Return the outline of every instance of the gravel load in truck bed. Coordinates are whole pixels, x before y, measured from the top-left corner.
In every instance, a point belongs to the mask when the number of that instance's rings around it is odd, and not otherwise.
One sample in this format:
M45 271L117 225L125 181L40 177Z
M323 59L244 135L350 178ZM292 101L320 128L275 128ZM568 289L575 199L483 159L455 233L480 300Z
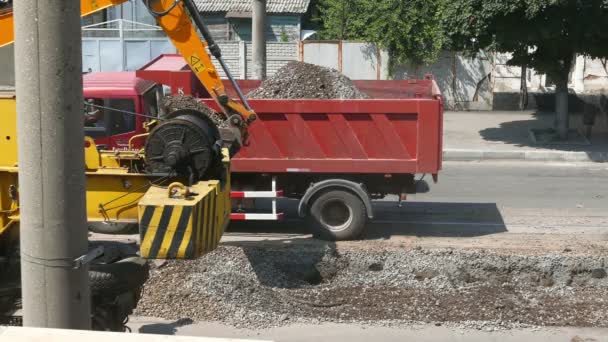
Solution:
M419 249L348 248L338 250L335 244L325 243L302 244L279 241L274 245L226 245L198 260L188 261L171 261L153 270L135 314L170 319L191 319L195 321L217 321L243 328L264 328L294 323L347 322L386 325L403 325L430 322L463 328L498 329L543 325L551 326L608 327L608 279L606 275L608 257L580 255L504 255L482 250L459 251L448 249L431 250Z
M224 124L225 120L223 113L219 113L214 110L199 100L189 95L171 95L163 98L162 104L165 110L165 113L169 114L173 112L178 110L187 109L196 110L204 114L210 118L219 128Z
M363 99L369 97L358 89L349 78L343 75L336 70L301 62L291 61L277 71L273 76L264 81L259 88L249 93L247 97L253 99Z

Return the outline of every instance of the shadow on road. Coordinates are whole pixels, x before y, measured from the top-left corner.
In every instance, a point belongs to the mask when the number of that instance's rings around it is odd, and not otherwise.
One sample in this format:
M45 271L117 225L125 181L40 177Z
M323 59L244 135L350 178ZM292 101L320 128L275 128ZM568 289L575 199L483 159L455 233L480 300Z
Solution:
M532 147L562 151L574 151L586 152L591 158L595 158L593 152L601 152L605 151L608 144L608 134L601 131L594 130L589 140L590 146L580 134L572 134L572 136L568 141L543 144L544 143L535 143L530 136L530 130L543 130L554 127L555 114L551 113L540 113L538 112L533 114L535 119L529 120L517 120L500 123L499 127L492 127L483 129L479 131L480 136L486 141L502 143L519 147ZM571 129L583 128L582 121L582 115L572 114L570 125ZM598 117L596 121L600 121Z
M374 202L374 209L375 219L369 222L363 239L385 239L395 236L473 237L506 232L507 228L499 209L495 203L450 203L428 202L404 202L400 208L396 202ZM282 209L287 213L287 219L282 222L258 222L252 221L232 223L228 232L259 234L260 236L278 234L311 234L306 221L299 218L294 209L289 207L294 205L288 202Z
M375 219L369 223L364 238L368 239L381 238L389 238L393 236L414 236L423 237L427 236L442 237L473 237L507 232L507 228L499 209L495 203L456 203L434 202L404 202L402 208L394 203L381 202L375 204Z
M192 319L186 318L182 318L174 322L166 323L154 323L142 325L138 330L139 333L149 334L168 335L175 335L178 328L188 325L190 325L194 323Z

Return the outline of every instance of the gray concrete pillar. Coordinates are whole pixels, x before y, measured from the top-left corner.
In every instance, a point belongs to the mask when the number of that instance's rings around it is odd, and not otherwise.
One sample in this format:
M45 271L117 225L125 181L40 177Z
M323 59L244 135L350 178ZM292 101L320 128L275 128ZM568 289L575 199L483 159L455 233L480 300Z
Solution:
M83 126L82 63L80 18L80 2L60 0L20 0L14 2L15 32L16 88L17 95L19 179L22 289L25 326L80 329L90 329L90 295L86 268L73 269L73 260L86 253L88 248L85 205L84 142Z
M253 60L252 70L254 79L262 80L266 78L267 69L266 42L266 0L252 0L252 62Z

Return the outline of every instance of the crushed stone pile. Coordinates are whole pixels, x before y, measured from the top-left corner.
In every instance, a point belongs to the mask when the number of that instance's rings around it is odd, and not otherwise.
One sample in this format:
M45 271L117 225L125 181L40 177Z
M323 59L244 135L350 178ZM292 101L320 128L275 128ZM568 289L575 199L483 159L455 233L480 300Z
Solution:
M255 99L364 99L369 97L358 89L349 78L343 75L336 70L301 62L291 61L277 71L274 75L263 82L261 86L247 95L248 98Z
M175 111L185 109L196 110L206 115L219 127L223 126L226 120L223 113L219 113L214 110L199 100L190 95L171 95L163 98L162 104L165 110L165 113L169 114Z
M434 322L439 325L490 330L538 326L608 327L608 279L606 275L608 257L565 255L504 255L483 251L428 250L419 249L401 250L338 250L331 244L303 247L291 243L274 247L250 245L242 246L224 246L200 259L191 261L171 261L153 270L135 314L169 319L183 319L221 322L241 328L266 328L296 323L344 322L380 325L405 325Z

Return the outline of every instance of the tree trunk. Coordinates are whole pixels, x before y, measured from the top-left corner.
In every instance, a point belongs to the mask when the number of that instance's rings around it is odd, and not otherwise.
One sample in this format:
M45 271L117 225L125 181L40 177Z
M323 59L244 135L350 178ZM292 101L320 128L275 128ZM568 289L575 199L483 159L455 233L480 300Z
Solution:
M526 65L521 67L520 90L520 96L519 109L523 111L527 109L528 105L528 96L527 75L527 69Z
M556 127L558 135L561 140L568 140L569 124L568 97L568 77L561 76L556 82L555 98L556 102Z

